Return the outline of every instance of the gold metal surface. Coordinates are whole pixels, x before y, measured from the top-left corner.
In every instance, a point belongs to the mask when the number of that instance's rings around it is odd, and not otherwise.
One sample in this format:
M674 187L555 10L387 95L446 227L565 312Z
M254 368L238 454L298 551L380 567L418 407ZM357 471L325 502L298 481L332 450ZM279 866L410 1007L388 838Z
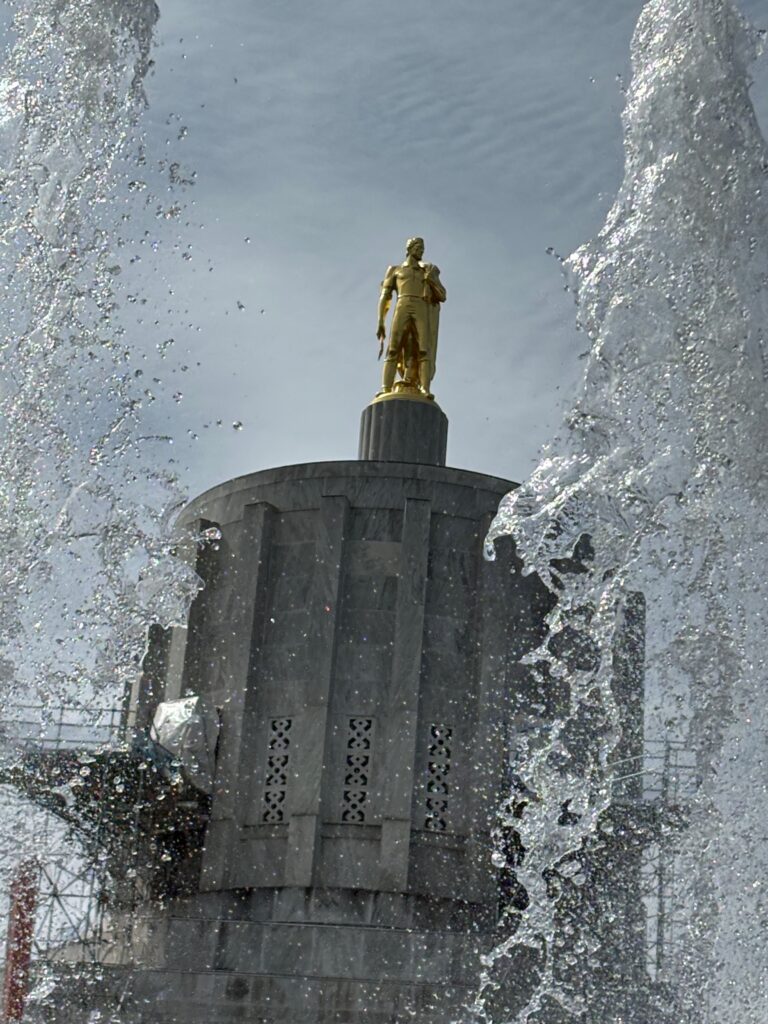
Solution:
M386 336L385 320L392 302L393 292L397 295L383 369L382 386L375 399L395 398L414 398L432 400L431 382L435 374L440 304L446 300L446 291L439 278L439 269L433 264L424 262L424 240L417 237L406 242L406 258L402 264L388 267L382 286L379 303L377 337L381 343L380 356Z
M383 401L402 400L415 401L425 403L434 406L438 406L432 394L428 396L424 395L419 388L400 388L397 386L405 382L399 381L395 383L392 392L386 392L380 391L372 400L370 404L376 404Z

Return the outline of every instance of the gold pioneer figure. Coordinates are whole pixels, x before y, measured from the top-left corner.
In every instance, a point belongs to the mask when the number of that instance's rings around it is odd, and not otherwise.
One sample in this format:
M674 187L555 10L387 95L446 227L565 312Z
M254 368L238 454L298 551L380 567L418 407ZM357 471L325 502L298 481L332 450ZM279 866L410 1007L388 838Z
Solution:
M439 278L439 269L434 265L423 261L424 243L423 238L415 237L406 242L406 260L401 264L388 267L382 286L379 303L377 337L383 344L386 336L385 319L391 304L393 292L398 292L383 370L382 387L377 396L389 395L393 390L403 393L413 392L432 399L431 382L435 372L440 303L446 301L446 292ZM402 379L395 384L396 370Z

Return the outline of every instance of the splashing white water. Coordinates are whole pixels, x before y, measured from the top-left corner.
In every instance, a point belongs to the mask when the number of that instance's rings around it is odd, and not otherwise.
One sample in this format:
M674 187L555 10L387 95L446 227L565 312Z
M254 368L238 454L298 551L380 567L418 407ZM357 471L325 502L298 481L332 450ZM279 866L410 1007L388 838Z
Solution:
M149 623L183 622L199 581L171 555L170 520L183 499L173 473L167 439L145 436L136 344L121 317L121 285L136 198L135 171L139 142L138 125L157 9L153 0L16 0L12 47L0 80L0 256L4 270L0 286L0 611L4 629L0 645L0 740L20 716L52 737L60 704L74 710L86 734L102 708L116 707L139 670ZM3 789L0 836L0 893L3 899L19 859L33 852L48 871L72 873L79 851L66 841L67 826ZM15 756L13 744L0 742L0 770Z
M765 708L768 578L766 347L768 316L768 154L749 99L747 70L760 41L729 0L649 0L632 41L634 75L624 116L626 163L624 182L602 232L567 261L579 305L579 321L593 342L581 394L530 480L503 501L488 540L512 533L528 571L536 571L558 596L547 643L532 657L570 685L570 704L543 746L533 739L520 757L524 782L535 796L519 825L528 854L517 875L532 899L515 936L491 958L491 965L512 946L545 950L544 973L521 1020L532 1020L547 1001L592 1016L557 970L555 901L547 891L546 874L593 837L599 817L611 801L606 766L617 741L617 713L611 683L617 604L630 592L643 592L647 603L646 727L648 736L682 739L695 755L699 788L684 841L689 925L674 962L676 1018L743 1024L768 1020L764 911L767 858L764 823L768 723ZM551 640L566 628L598 645L600 666L571 671ZM589 573L562 573L552 561L569 557L585 532L595 552ZM567 741L574 723L587 715L578 762ZM582 818L567 831L556 824L565 800ZM589 953L584 936L571 942L571 957Z
M25 703L87 701L104 692L114 704L138 668L149 622L181 622L196 586L188 571L170 557L169 519L182 500L170 468L167 439L142 436L142 397L119 304L120 253L132 208L129 160L137 148L137 122L144 100L142 91L157 8L152 0L22 0L16 4L15 39L0 86L0 141L3 171L0 231L0 255L7 270L0 285L1 424L0 467L0 609L3 621L3 698L22 695Z

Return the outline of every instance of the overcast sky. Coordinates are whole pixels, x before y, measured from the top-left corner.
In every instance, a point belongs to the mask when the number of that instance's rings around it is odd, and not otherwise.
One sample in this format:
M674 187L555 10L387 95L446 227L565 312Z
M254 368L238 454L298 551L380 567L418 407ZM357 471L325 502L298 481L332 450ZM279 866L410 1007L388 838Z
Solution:
M164 321L136 332L135 343L151 348L170 330L176 341L164 387L184 398L159 404L151 414L174 434L182 479L190 495L229 477L277 464L356 457L359 414L380 385L375 330L379 285L387 264L401 260L406 237L421 234L449 292L442 319L435 395L449 418L449 464L521 480L559 421L561 404L573 393L587 340L575 331L573 306L549 247L564 256L598 231L620 181L623 166L620 118L632 32L641 0L425 0L421 3L295 0L160 0L161 17L145 122L148 158L181 160L183 173L196 172L177 248L163 260L164 287L174 289ZM764 124L768 116L768 68L756 65L754 96ZM758 22L762 14L760 0L749 0L741 8ZM150 305L164 303L150 291Z

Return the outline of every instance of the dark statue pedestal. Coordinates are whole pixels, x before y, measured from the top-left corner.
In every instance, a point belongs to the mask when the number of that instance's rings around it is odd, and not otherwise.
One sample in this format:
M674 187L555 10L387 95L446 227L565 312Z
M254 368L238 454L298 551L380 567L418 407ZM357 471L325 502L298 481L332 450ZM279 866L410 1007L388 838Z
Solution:
M361 460L410 463L437 466L446 466L448 419L434 400L411 394L394 392L377 398L362 411L358 456Z

